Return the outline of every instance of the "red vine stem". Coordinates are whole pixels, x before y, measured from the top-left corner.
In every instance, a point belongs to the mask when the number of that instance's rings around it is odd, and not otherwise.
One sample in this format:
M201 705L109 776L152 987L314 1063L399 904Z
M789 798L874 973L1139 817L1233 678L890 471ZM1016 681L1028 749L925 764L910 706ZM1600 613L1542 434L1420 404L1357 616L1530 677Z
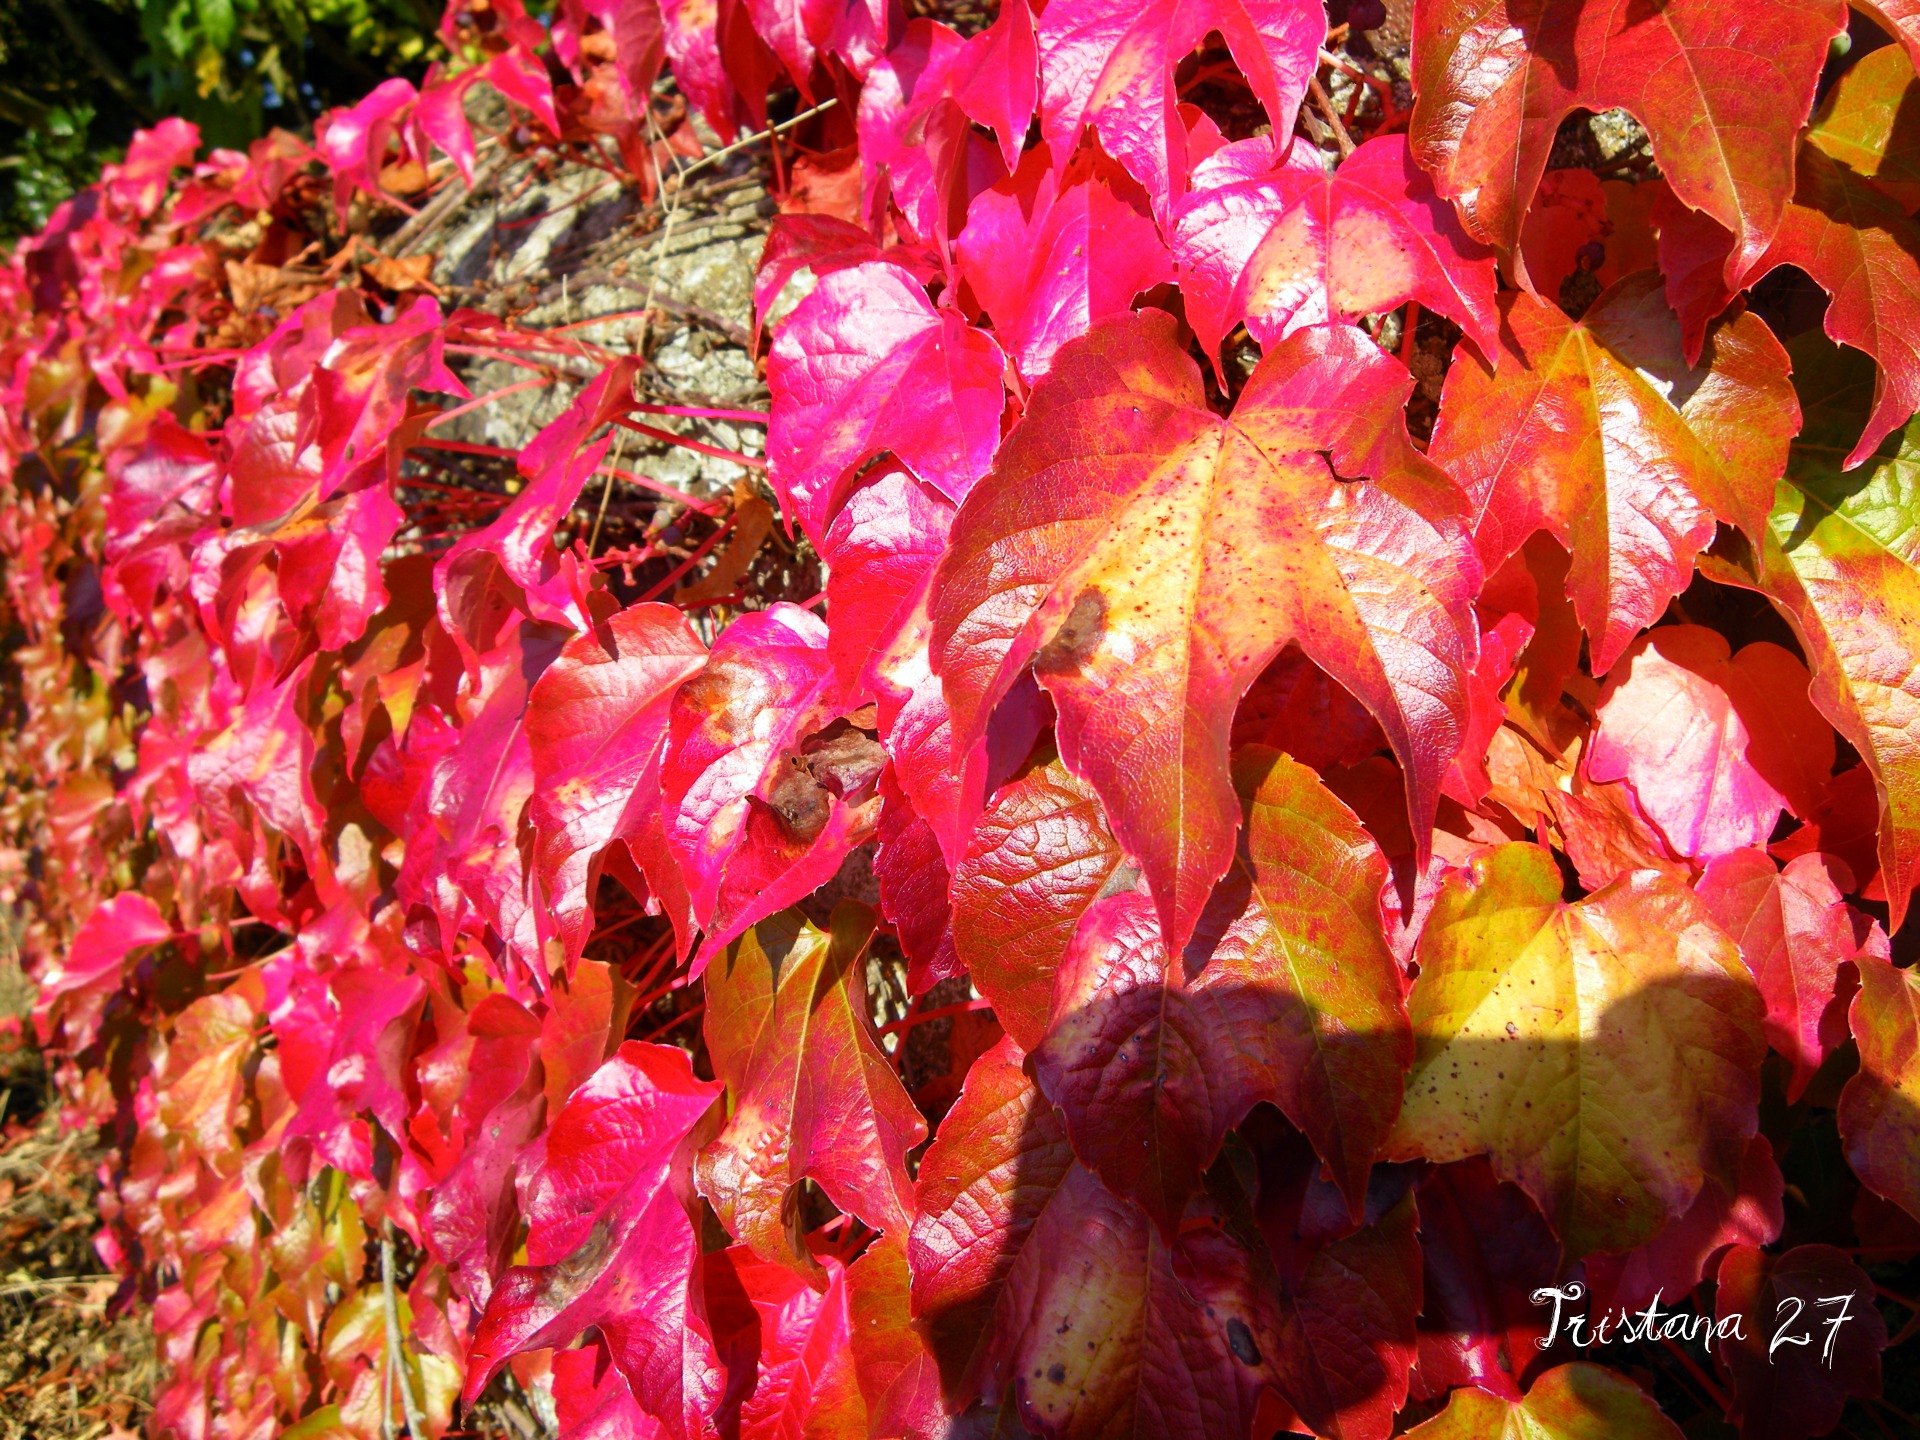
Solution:
M662 480L617 467L611 464L601 464L593 473L610 475L664 495L675 500L704 515L715 516L721 507L720 502L712 500L703 500Z
M1682 1364L1713 1401L1724 1412L1730 1403L1724 1393L1677 1341L1662 1334L1660 1343L1680 1360Z
M991 1010L991 1002L982 998L947 1005L909 1015L880 1028L879 1032L882 1036L904 1032L925 1023L966 1013Z
M731 532L737 518L730 515L725 522L684 561L635 603L641 603L658 598L670 588L718 543L720 539Z
M613 423L647 437L751 468L764 471L768 467L765 459L706 444L657 427L650 426L620 416Z
M542 388L553 383L552 376L537 376L493 390L470 400L456 407L443 411L428 422L426 428L430 430L494 401L519 392L534 388Z

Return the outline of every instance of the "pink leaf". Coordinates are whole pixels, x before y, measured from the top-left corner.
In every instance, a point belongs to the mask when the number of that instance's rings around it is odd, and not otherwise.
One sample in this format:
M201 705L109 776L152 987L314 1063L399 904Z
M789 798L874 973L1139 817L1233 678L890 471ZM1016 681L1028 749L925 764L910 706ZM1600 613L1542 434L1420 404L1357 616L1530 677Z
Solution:
M677 608L648 603L619 611L570 641L532 689L526 722L535 789L529 813L536 833L536 868L571 970L593 927L592 899L605 846L640 835L647 813L659 807L659 766L672 700L681 683L701 670L708 653Z
M1166 250L1150 217L1123 197L1095 165L1076 163L1063 173L1050 167L1045 149L1030 151L1015 175L975 197L956 247L959 273L993 321L994 332L1029 384L1043 376L1061 344L1084 333L1091 321L1129 309L1136 295L1174 278ZM1127 190L1138 190L1123 176L1116 176Z
M1641 807L1679 854L1699 860L1766 843L1784 805L1809 814L1825 794L1835 753L1832 729L1811 705L1807 670L1790 653L1769 642L1754 642L1730 657L1727 641L1714 631L1691 625L1659 627L1632 644L1609 674L1599 702L1597 729L1585 759L1591 780L1630 780Z
M704 1416L721 1387L710 1333L689 1292L699 1249L695 1228L674 1188L680 1147L720 1090L718 1085L696 1079L684 1051L630 1041L570 1100L548 1131L545 1162L527 1194L527 1264L511 1271L495 1289L473 1339L462 1400L470 1405L512 1353L545 1345L563 1345L589 1326L598 1326L638 1405L675 1437L704 1435Z
M1102 147L1148 188L1157 216L1167 218L1185 185L1184 128L1177 114L1174 70L1211 30L1220 32L1265 111L1275 137L1288 136L1315 69L1327 22L1320 0L1200 0L1192 5L1158 0L1139 6L1114 5L1103 0L1052 0L1043 13L1039 30L1043 135L1061 163L1078 147L1084 127L1096 129Z
M1735 940L1766 1004L1765 1030L1769 1044L1789 1061L1792 1071L1785 1090L1789 1104L1797 1101L1829 1054L1848 1039L1846 1012L1856 984L1843 969L1860 954L1854 917L1817 854L1794 859L1781 871L1762 850L1744 849L1713 858L1695 887L1717 924Z
M774 404L769 456L771 477L789 516L815 537L822 535L836 507L838 486L856 467L882 450L890 451L922 480L959 502L988 468L999 443L1004 360L998 344L953 313L936 311L909 272L889 262L873 261L824 276L784 325L774 343L768 376Z
M107 1002L120 987L127 959L135 949L168 941L173 933L152 900L137 891L126 891L94 908L65 950L42 977L35 1005L36 1026L44 1043L50 1043L56 1023L63 1030L63 1043L68 1052L77 1053L93 1043Z
M1410 300L1459 322L1485 355L1495 353L1498 318L1493 251L1468 235L1449 203L1439 198L1426 174L1415 165L1403 135L1368 140L1330 176L1289 167L1272 169L1263 175L1194 191L1176 211L1172 243L1190 319L1208 355L1217 357L1220 341L1241 321L1264 347L1304 326L1390 310Z
M816 735L835 718L825 624L805 609L782 602L742 617L720 634L705 669L680 687L673 700L662 784L667 841L687 881L694 917L708 935L703 954L711 955L756 921L800 899L832 876L847 852L869 836L880 809L875 788L884 754L861 730L843 727L836 736Z

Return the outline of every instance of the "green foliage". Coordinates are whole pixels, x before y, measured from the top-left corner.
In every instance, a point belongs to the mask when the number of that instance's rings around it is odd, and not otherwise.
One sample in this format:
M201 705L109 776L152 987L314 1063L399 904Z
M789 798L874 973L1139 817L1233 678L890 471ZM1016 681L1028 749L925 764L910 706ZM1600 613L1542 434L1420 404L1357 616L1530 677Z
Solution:
M437 8L428 0L23 0L0 11L0 236L28 233L44 224L53 207L120 154L134 129L171 114L192 120L209 144L241 147L271 126L304 127L325 107L353 101L390 74L418 75L437 51Z

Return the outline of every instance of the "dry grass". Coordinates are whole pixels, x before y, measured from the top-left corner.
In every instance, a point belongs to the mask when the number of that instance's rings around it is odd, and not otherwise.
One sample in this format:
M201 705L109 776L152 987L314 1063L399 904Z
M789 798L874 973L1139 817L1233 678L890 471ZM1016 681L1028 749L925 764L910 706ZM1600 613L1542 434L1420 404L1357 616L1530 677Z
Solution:
M14 1028L31 1004L32 986L20 973L9 946L0 943L0 1440L106 1440L139 1432L158 1370L151 1326L144 1312L109 1313L117 1285L94 1253L96 1169L101 1157L91 1134L63 1133L40 1057Z

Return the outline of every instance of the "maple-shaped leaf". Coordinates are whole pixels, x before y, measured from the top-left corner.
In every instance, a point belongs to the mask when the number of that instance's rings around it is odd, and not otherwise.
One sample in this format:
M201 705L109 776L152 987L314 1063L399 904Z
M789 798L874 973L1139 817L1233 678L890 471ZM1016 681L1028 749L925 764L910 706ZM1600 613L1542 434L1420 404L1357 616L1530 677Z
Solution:
M1632 872L1579 903L1563 902L1561 873L1546 849L1519 842L1487 850L1444 883L1419 944L1420 973L1408 1002L1418 1048L1398 1123L1385 1148L1388 1156L1448 1162L1481 1153L1539 1203L1571 1256L1637 1246L1691 1205L1708 1175L1718 1175L1731 1193L1757 1120L1762 1004L1735 949L1685 884L1651 872Z
M1125 196L1132 182L1117 187L1088 154L1078 157L1063 170L1053 168L1045 148L1027 153L1014 175L974 197L955 247L957 270L993 323L994 334L1029 385L1047 373L1061 344L1085 332L1091 321L1128 310L1136 295L1173 279L1172 265L1152 219Z
M872 1030L864 964L873 913L850 901L836 908L830 933L823 933L791 911L759 923L712 960L706 971L705 1037L716 1075L728 1088L730 1114L724 1129L699 1155L698 1186L730 1231L766 1260L808 1268L789 1236L795 1185L810 1177L836 1206L878 1230L904 1231L912 1204L905 1157L927 1131Z
M1412 300L1460 323L1485 355L1495 354L1499 320L1493 252L1467 234L1450 205L1435 193L1430 178L1415 165L1404 135L1371 139L1347 157L1333 175L1286 165L1254 177L1201 189L1199 182L1178 208L1171 238L1188 318L1208 356L1217 357L1222 338L1242 321L1263 347L1305 326L1385 312Z
M1210 31L1220 33L1267 116L1275 143L1292 132L1294 118L1315 72L1327 21L1319 0L1151 0L1140 8L1117 7L1099 0L1066 0L1046 6L1039 23L1042 135L1061 163L1079 146L1084 129L1093 128L1103 149L1147 187L1156 215L1165 221L1184 187L1187 173L1186 129L1177 112L1176 68Z
M1554 1284L1561 1267L1561 1246L1536 1206L1518 1186L1501 1182L1482 1157L1436 1168L1417 1191L1423 1281L1414 1394L1433 1399L1456 1387L1471 1385L1515 1401L1522 1397L1520 1385L1548 1332L1548 1313L1531 1299L1536 1291Z
M1683 1440L1682 1431L1664 1416L1654 1400L1622 1375L1594 1364L1574 1362L1543 1373L1523 1398L1504 1398L1482 1389L1464 1387L1453 1392L1445 1411L1407 1432L1408 1440Z
M1761 585L1791 619L1812 670L1814 704L1864 758L1878 790L1880 866L1894 929L1900 927L1920 871L1920 748L1913 740L1912 717L1920 703L1920 527L1915 526L1915 483L1920 471L1920 427L1911 423L1882 442L1866 468L1844 473L1841 461L1868 407L1873 384L1865 357L1810 336L1795 342L1795 369L1808 420L1793 448L1758 559Z
M1596 713L1597 725L1586 753L1587 773L1597 782L1628 780L1641 807L1680 856L1704 859L1763 844L1788 804L1798 814L1812 814L1828 790L1835 751L1832 730L1808 699L1809 672L1789 651L1768 641L1751 642L1734 655L1721 634L1700 625L1661 626L1633 643L1608 674Z
M1646 127L1664 176L1684 203L1710 214L1740 240L1727 268L1734 284L1750 272L1778 229L1789 193L1798 131L1808 117L1830 40L1846 26L1846 7L1831 0L1760 0L1735 12L1716 0L1678 0L1656 7L1577 0L1442 0L1421 7L1414 23L1414 152L1444 195L1457 201L1470 231L1509 252L1517 251L1521 228L1561 124L1573 111L1625 108Z
M1602 1315L1616 1311L1639 1312L1660 1296L1678 1302L1713 1272L1721 1255L1735 1245L1766 1246L1778 1238L1784 1223L1784 1180L1768 1140L1757 1134L1750 1142L1736 1191L1728 1192L1717 1178L1709 1176L1693 1206L1644 1245L1620 1255L1592 1254L1583 1261L1590 1292L1589 1315Z
M1849 1164L1865 1186L1920 1219L1920 982L1913 969L1895 968L1882 953L1855 956L1861 984L1850 1009L1851 1028L1860 1050L1861 1067L1842 1092L1837 1116Z
M598 1326L638 1405L672 1435L687 1440L705 1434L704 1418L722 1385L711 1337L690 1289L699 1251L694 1225L675 1190L672 1176L681 1146L722 1087L696 1079L684 1051L629 1041L570 1099L545 1136L545 1161L527 1189L527 1263L509 1272L495 1288L473 1339L461 1401L469 1406L511 1355L528 1349L565 1344L589 1326Z
M1052 755L1036 758L991 798L953 872L950 891L955 949L978 991L991 1003L1000 1022L1017 1041L1038 1047L1049 1028L1055 975L1086 912L1109 886L1125 887L1127 862L1109 830L1097 795Z
M788 516L815 537L823 534L840 497L836 491L844 478L880 451L889 451L917 476L958 502L989 467L1000 439L1004 358L994 339L951 310L936 310L915 277L889 261L875 260L824 275L779 329L769 362L768 384L773 396L768 472Z
M1230 864L1238 814L1225 751L1236 703L1289 640L1369 707L1412 776L1410 808L1423 837L1468 717L1467 681L1478 643L1469 601L1480 577L1456 520L1458 492L1412 448L1401 416L1411 377L1355 328L1319 327L1297 333L1266 354L1225 421L1205 407L1198 368L1176 345L1171 317L1145 312L1102 322L1060 353L991 474L963 505L935 580L931 649L953 713L955 748L971 743L1028 664L1055 700L1060 755L1102 795L1115 835L1143 867L1172 945L1184 945L1215 882Z
M1829 1433L1840 1420L1849 1396L1877 1397L1881 1390L1881 1353L1889 1337L1876 1305L1874 1281L1842 1250L1816 1243L1773 1256L1747 1244L1736 1247L1722 1260L1716 1279L1716 1333L1726 1333L1715 1354L1720 1369L1733 1383L1728 1418L1739 1426L1742 1440L1797 1440Z
M1860 954L1854 915L1841 896L1818 855L1792 860L1782 871L1763 851L1746 849L1719 856L1708 865L1695 888L1717 923L1736 941L1766 1004L1765 1030L1770 1045L1787 1059L1792 1067L1786 1090L1789 1103L1797 1101L1827 1056L1847 1039L1846 1011L1854 987L1841 970Z
M703 954L725 944L757 920L807 895L833 875L847 852L870 836L881 805L875 789L885 754L863 731L846 726L827 736L835 711L825 623L801 607L782 602L739 618L718 636L705 669L681 685L672 699L661 785L667 844L681 865L696 920L707 933Z
M1368 1168L1398 1109L1402 1074L1411 1054L1398 966L1380 928L1379 899L1388 870L1376 844L1312 771L1276 751L1255 749L1236 758L1235 777L1247 811L1242 847L1185 954L1170 958L1148 896L1122 891L1096 903L1086 914L1055 980L1053 1021L1032 1059L1040 1086L1061 1109L1076 1152L1110 1189L1136 1201L1170 1234L1228 1130L1262 1099L1274 1104L1311 1139L1356 1217L1363 1203Z
M923 1161L909 1246L914 1310L940 1365L949 1409L1016 1401L1027 1426L1053 1440L1098 1440L1118 1436L1198 1440L1251 1431L1261 1392L1276 1374L1281 1321L1252 1254L1222 1228L1220 1217L1202 1202L1180 1234L1166 1240L1137 1207L1106 1190L1091 1172L1074 1163L1060 1123L1021 1068L1022 1054L1010 1039L980 1057Z
M1694 558L1714 537L1716 520L1758 536L1764 523L1770 484L1784 469L1787 443L1800 424L1785 353L1758 317L1743 315L1714 329L1703 369L1688 369L1681 357L1681 334L1653 272L1640 272L1603 293L1580 322L1523 291L1503 295L1500 345L1487 361L1460 355L1448 373L1430 456L1465 489L1472 500L1476 543L1490 572L1543 527L1573 555L1567 586L1592 646L1593 672L1602 674L1691 580Z
M1901 46L1887 46L1862 56L1840 76L1823 100L1805 142L1895 199L1909 214L1920 201L1920 154L1910 136L1911 108L1920 94L1914 59ZM1920 9L1915 9L1916 22L1920 22Z
M701 670L708 652L675 606L646 603L598 619L593 628L569 641L530 691L526 725L535 786L528 811L536 833L535 864L570 968L579 958L593 925L592 897L600 873L599 854L612 842L637 838L659 807L659 762L673 696L681 683Z

